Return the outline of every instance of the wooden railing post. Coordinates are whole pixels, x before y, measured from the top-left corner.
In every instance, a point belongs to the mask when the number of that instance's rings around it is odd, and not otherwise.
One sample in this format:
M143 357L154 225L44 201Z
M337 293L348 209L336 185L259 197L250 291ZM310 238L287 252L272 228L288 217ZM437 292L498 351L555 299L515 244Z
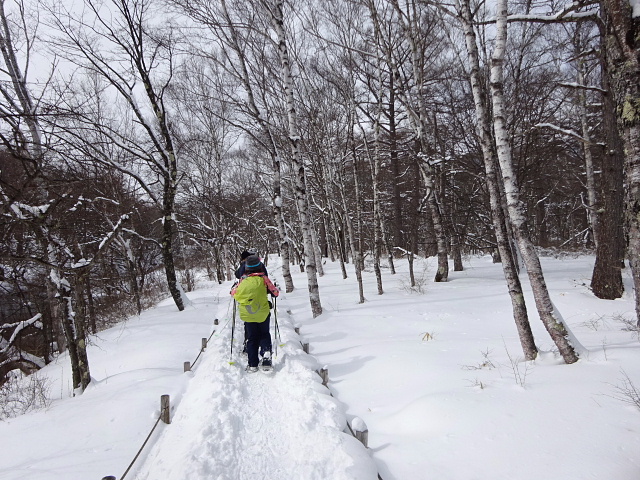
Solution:
M202 338L202 345L201 350L204 351L207 347L207 338Z
M162 421L166 424L170 424L170 396L167 394L161 396L161 404L160 417Z
M219 320L217 319L218 318L214 319L214 325L218 325L219 324Z
M368 448L368 428L366 424L362 419L358 417L354 417L351 422L352 429L355 437L358 440L366 447Z
M183 365L184 372L187 372L191 370L191 365L189 361L185 361Z
M304 352L308 354L309 352L309 343L303 343L302 346Z
M329 379L328 373L328 369L325 367L326 368L321 368L318 372L321 378L322 378L322 382L323 386L327 386Z
M357 439L366 447L368 448L368 429L361 431L355 431L356 436L354 437Z

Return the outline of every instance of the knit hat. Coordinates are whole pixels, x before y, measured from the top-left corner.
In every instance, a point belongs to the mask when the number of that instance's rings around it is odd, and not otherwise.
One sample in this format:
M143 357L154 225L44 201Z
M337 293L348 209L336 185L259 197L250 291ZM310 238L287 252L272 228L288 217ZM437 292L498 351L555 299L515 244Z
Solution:
M257 255L253 254L251 255L250 255L246 258L245 265L247 269L256 268L260 266L261 265L261 261L259 257Z
M244 250L240 255L240 259L241 261L244 260L251 255L251 252Z

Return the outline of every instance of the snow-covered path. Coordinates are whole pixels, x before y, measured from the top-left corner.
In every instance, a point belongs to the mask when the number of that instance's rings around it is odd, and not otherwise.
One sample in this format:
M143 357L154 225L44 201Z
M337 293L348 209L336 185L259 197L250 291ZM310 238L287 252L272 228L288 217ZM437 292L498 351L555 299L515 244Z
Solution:
M183 398L172 416L172 423L165 428L151 450L143 466L138 468L137 479L196 480L202 479L235 480L254 480L373 479L377 478L375 467L365 448L349 435L341 432L345 427L345 417L340 405L321 384L320 377L313 371L319 367L314 358L304 353L288 316L281 314L279 321L281 339L272 373L244 373L245 359L234 351L233 362L229 364L230 325L225 319L200 361L195 367ZM236 326L236 352L242 335L239 320Z

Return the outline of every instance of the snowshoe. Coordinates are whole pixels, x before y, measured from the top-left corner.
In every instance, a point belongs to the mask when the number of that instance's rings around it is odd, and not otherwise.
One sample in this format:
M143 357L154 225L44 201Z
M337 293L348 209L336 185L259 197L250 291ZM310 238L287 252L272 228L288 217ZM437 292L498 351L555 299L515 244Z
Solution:
M260 367L263 372L269 372L273 370L272 362L271 357L271 352L265 352L262 359Z

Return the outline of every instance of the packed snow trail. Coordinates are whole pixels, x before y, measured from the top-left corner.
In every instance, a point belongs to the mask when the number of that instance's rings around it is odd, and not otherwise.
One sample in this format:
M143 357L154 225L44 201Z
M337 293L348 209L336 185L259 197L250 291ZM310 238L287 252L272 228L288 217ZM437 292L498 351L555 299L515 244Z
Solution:
M231 324L227 315L191 375L189 384L172 417L172 423L165 427L135 477L139 480L212 480L327 480L372 480L377 478L376 468L367 451L357 440L343 432L346 422L342 405L329 394L314 370L320 367L315 359L303 351L287 315L281 315L279 322L281 341L278 345L278 354L274 359L274 371L248 374L244 370L247 358L238 353L242 338L242 322L236 319L233 363L229 363ZM272 314L271 329L275 348L274 323Z

